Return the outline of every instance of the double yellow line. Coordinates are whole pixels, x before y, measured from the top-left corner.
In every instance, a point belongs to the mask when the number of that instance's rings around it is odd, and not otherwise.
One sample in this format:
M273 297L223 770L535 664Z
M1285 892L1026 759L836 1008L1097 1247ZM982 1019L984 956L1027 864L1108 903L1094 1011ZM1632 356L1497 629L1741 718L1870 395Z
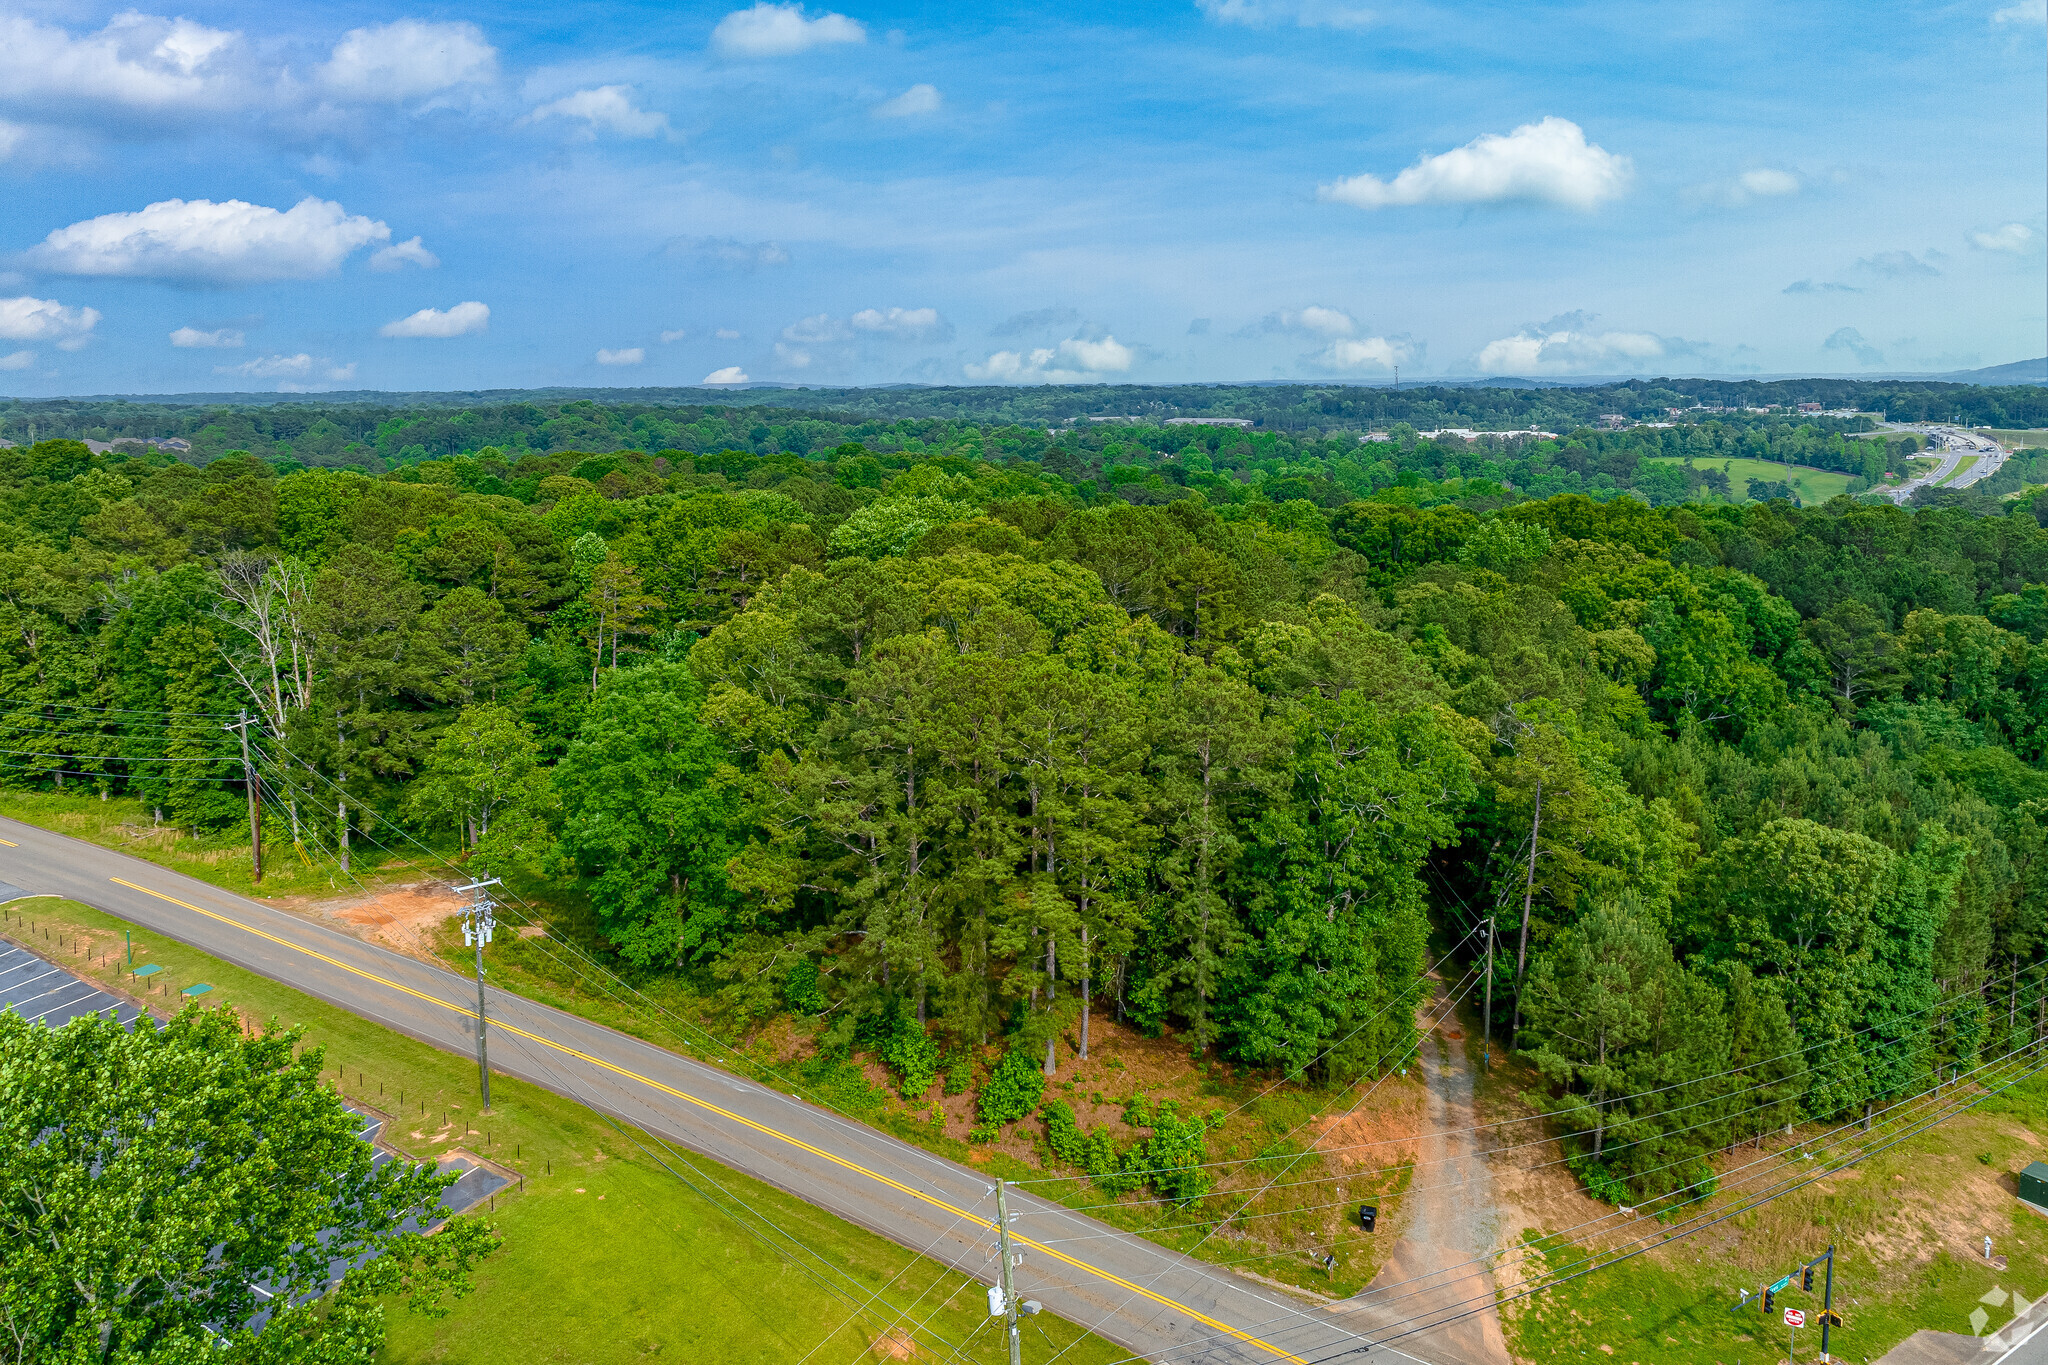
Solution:
M985 1231L996 1231L996 1223L830 1152L619 1065L495 1019L492 1026L643 1085L879 1183ZM1299 1356L1151 1290L1029 1238L1013 1235L1012 1242L1187 1316L1199 1324L1263 1350L1289 1365L1308 1365ZM303 954L358 977L451 1012L473 1018L476 1011L443 1000L229 917L115 876L110 881Z

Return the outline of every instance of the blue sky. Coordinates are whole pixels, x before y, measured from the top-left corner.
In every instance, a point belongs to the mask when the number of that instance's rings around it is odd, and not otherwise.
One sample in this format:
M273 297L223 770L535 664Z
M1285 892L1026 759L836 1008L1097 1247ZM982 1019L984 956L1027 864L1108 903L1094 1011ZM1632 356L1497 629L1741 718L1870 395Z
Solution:
M2044 0L1888 4L1378 3L1374 0L1207 0L1115 6L500 4L144 4L0 3L0 394L698 384L740 378L816 383L1162 381L1410 376L1939 371L2002 363L2048 351Z

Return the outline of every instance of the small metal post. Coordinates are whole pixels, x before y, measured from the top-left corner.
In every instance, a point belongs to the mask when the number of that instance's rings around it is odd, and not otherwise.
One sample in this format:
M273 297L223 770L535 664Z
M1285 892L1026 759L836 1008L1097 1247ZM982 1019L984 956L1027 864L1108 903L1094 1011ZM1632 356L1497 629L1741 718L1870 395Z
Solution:
M1834 1245L1830 1244L1827 1249L1824 1294L1824 1305L1821 1328L1821 1357L1824 1362L1830 1360L1830 1335L1833 1275Z

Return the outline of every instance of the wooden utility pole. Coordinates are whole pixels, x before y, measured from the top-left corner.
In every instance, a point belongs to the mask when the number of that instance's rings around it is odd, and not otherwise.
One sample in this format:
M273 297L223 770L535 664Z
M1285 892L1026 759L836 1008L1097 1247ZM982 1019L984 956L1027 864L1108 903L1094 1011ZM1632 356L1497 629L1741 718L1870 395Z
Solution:
M1009 1221L1006 1196L1006 1181L997 1179L998 1245L1001 1261L1000 1276L1006 1322L1010 1365L1021 1365L1021 1348L1018 1321L1018 1307L1015 1294L1008 1227Z
M221 728L238 733L247 794L251 849L252 882L260 884L262 876L260 782L251 763L247 728L252 722L245 709L238 711L238 722Z
M1542 778L1539 772L1535 788L1532 826L1525 884L1525 893L1521 919L1516 978L1516 1002L1509 1043L1511 1049L1518 1031L1533 895L1533 883L1540 832L1542 800Z

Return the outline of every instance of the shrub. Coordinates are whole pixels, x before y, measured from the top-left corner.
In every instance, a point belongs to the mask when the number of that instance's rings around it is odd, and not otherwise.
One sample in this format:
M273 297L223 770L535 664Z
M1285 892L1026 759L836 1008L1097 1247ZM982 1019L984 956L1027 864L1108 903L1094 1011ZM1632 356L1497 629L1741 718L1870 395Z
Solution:
M985 1128L994 1129L1026 1117L1038 1106L1043 1097L1045 1077L1029 1046L1014 1046L1006 1052L977 1098L977 1114Z
M798 1015L811 1016L822 1013L828 1005L821 988L819 970L816 960L806 957L799 960L791 969L783 982L783 997L788 1007Z
M906 1015L896 1020L894 1026L884 1038L879 1049L880 1059L898 1076L900 1092L905 1099L916 1099L925 1093L939 1074L941 1051L938 1043L913 1016Z

